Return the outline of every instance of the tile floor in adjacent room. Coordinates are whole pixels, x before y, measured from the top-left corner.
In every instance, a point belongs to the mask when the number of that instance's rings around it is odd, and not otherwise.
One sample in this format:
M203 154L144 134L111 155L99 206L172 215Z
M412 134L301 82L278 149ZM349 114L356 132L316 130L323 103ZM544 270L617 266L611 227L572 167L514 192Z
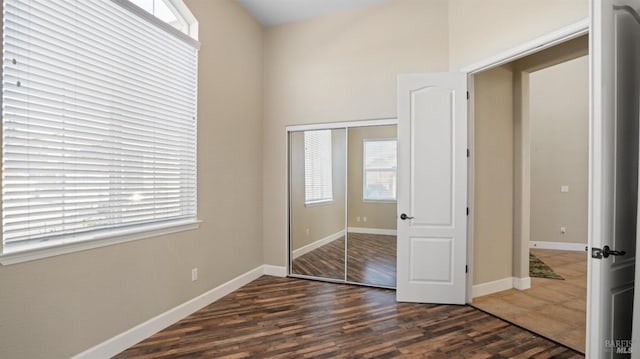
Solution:
M587 252L534 249L530 251L566 280L538 278L531 278L532 282L531 288L527 290L519 290L513 289L484 296L473 299L472 305L511 322L584 353L585 349L586 321Z

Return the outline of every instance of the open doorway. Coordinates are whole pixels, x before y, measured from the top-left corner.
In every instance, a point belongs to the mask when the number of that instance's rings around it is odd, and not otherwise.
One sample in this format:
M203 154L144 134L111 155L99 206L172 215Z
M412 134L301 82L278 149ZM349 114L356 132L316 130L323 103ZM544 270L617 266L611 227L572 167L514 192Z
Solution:
M588 176L588 39L586 35L498 67L478 73L474 77L475 124L474 145L475 164L474 179L474 235L473 305L484 310L584 353L586 329L587 247Z

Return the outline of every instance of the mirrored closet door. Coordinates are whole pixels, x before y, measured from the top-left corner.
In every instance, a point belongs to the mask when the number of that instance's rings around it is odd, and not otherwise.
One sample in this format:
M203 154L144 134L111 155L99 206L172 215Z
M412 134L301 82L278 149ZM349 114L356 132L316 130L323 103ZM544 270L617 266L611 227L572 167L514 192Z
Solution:
M384 287L396 288L396 187L397 139L395 121L391 120L368 127L360 123L337 128L294 129L288 131L289 152L289 276Z
M347 252L347 281L386 287L396 287L396 242L397 208L396 203L397 137L395 125L373 126L348 128L348 202L347 211L348 215Z
M346 194L346 129L309 130L289 133L290 217L290 273L298 275L344 281L345 275Z

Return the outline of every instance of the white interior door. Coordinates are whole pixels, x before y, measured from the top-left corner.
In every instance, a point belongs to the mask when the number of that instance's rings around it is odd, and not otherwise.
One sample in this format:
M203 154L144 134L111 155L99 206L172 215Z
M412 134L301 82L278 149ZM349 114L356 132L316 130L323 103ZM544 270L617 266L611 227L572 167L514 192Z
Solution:
M397 301L464 304L466 296L466 207L467 175L467 108L466 73L433 73L414 75L399 75L398 82L398 187L397 207L399 212L397 230Z
M640 0L592 0L591 54L592 58L592 94L590 192L590 248L587 329L587 357L608 358L617 357L630 352L634 287L638 193L638 132L640 68L640 16L637 11L640 7ZM606 247L611 251L625 251L624 255L606 255Z

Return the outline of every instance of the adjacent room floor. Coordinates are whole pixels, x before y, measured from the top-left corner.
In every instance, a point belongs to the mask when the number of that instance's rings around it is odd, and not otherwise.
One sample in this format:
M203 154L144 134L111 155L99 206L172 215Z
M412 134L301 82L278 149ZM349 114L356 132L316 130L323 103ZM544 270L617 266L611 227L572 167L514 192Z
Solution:
M328 283L298 279L264 276L119 354L116 358L220 357L233 358L363 358L367 357L478 358L583 358L580 354L469 306L396 303L394 290Z
M513 289L473 299L473 305L497 316L566 345L583 353L585 349L586 323L587 252L532 249L530 251L565 279L563 280L540 278L532 278L531 288L527 290L519 290Z
M396 287L396 236L354 233L348 233L347 248L347 281L389 287ZM345 256L344 251L345 245L344 236L297 258L293 260L292 273L325 278L344 279L345 273Z

